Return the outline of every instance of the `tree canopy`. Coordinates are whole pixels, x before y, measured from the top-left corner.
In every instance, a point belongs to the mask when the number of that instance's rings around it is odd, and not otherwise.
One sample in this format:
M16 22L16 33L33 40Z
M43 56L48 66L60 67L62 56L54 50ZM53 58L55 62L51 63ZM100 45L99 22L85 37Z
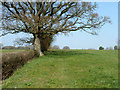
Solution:
M40 43L46 39L49 41L52 40L52 37L60 32L63 33L67 33L71 31L76 31L78 30L83 31L96 35L96 29L98 29L102 27L105 23L109 23L111 22L109 18L108 17L100 16L96 13L96 9L97 7L96 3L86 2L2 2L3 10L2 24L3 24L2 36L3 36L9 33L13 34L16 33L23 32L33 34L34 38L34 42L37 42L33 44L37 45L36 44L36 43ZM49 42L47 46L51 45L50 44L50 42ZM41 45L38 46L41 47ZM38 38L39 40L36 39Z
M95 28L99 28L105 24L105 22L109 22L108 17L99 17L97 13L95 13L96 5L96 3L84 2L2 2L3 8L3 19L2 17L4 29L7 32L2 35L4 35L8 33L12 33L25 32L34 34L41 33L54 33L61 32L63 33L71 31L82 30L89 32L93 34L96 34L94 30Z

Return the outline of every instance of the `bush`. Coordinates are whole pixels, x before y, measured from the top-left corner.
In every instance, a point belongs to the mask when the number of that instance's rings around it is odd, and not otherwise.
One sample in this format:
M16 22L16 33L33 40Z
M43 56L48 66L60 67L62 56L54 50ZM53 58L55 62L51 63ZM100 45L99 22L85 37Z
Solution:
M18 68L24 65L26 62L34 57L35 57L35 55L34 51L30 50L32 51L15 52L3 53L2 56L2 80L6 79L7 78L12 75L13 72Z
M71 49L67 46L64 46L63 49Z
M99 50L103 50L105 49L101 46L100 45Z
M17 49L22 50L27 49L31 49L28 47L24 47L21 46L17 47Z
M41 38L41 48L42 52L47 51L48 50L50 46L53 41L54 37L53 35L45 36L47 35L43 36L45 35L40 36L45 38Z
M114 46L114 50L118 50L118 47L116 46Z

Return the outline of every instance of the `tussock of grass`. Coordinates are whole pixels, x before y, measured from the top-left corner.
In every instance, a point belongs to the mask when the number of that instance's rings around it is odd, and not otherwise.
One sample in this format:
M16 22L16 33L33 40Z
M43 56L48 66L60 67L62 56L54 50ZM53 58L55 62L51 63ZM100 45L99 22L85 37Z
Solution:
M91 50L54 50L55 51L50 51L45 53L46 55L39 58L37 58L31 61L25 65L20 69L19 69L14 73L15 74L8 79L6 79L3 83L3 88L47 88L117 88L118 86L118 52L113 50L107 50L103 51Z

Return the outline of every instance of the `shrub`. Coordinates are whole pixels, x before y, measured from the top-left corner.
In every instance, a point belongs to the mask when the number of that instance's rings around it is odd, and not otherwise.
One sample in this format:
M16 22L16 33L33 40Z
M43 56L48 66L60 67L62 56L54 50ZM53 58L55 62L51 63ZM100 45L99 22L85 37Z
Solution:
M99 50L103 50L105 49L101 46L100 45Z
M3 80L7 78L12 75L13 72L18 68L24 65L26 62L34 57L35 57L34 51L30 50L32 51L15 52L3 53L2 56L2 78Z
M118 47L116 46L114 46L114 50L118 50Z
M67 46L64 46L63 49L71 49Z
M22 50L26 49L30 49L30 48L26 46L26 47L19 46L18 48L17 46L17 49Z

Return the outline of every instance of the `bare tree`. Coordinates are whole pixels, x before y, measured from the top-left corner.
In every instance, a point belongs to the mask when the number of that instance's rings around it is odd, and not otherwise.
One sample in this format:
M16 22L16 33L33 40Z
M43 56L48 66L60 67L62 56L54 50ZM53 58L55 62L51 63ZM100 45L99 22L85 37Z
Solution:
M113 50L113 47L109 46L111 47L107 47L106 50Z
M70 49L69 46L64 46L63 49Z
M19 38L15 39L14 44L14 46L27 46L33 44L33 38L29 37L22 37L24 38Z
M58 45L55 45L51 48L54 49L60 49Z
M87 32L91 34L96 35L97 34L95 29L101 28L105 23L110 23L110 21L108 17L99 16L95 11L96 9L96 3L84 2L2 2L3 10L2 25L3 23L3 32L2 36L3 36L9 33L13 34L16 33L23 32L33 34L34 38L34 50L38 52L41 57L43 54L41 50L42 44L41 46L41 42L47 41L48 46L50 45L49 41L52 40L53 36L59 33L59 32L63 33L67 33L71 31L75 31L79 30Z

